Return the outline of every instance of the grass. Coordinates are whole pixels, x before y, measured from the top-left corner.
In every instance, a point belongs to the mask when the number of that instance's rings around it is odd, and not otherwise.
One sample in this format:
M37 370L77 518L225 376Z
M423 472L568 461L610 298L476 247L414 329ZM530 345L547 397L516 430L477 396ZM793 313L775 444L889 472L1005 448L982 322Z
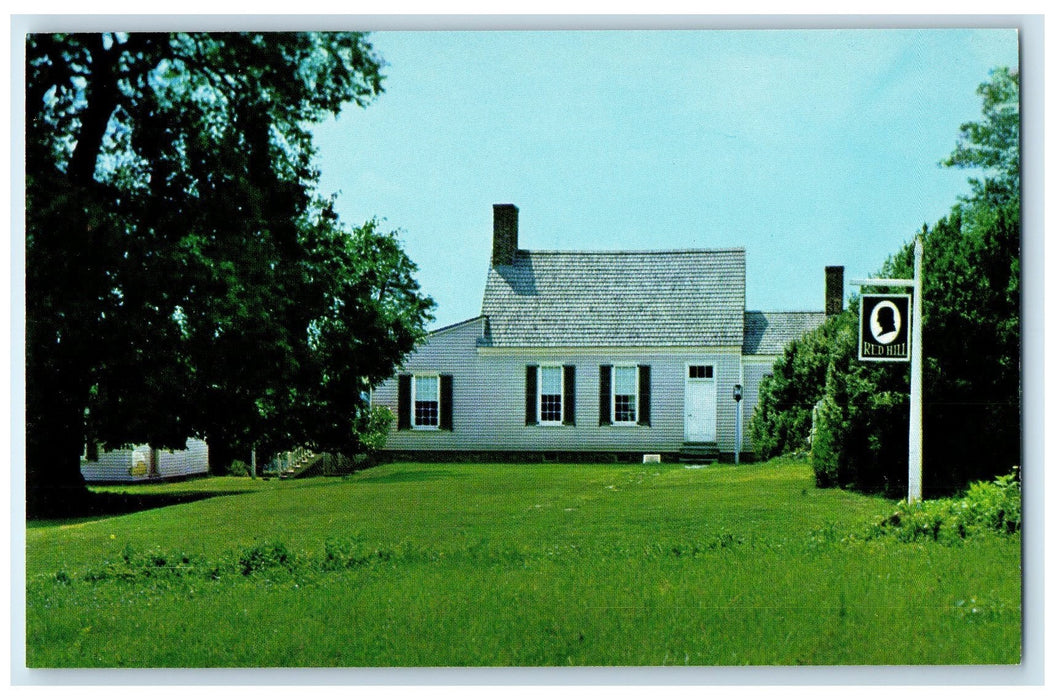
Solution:
M27 528L27 665L33 667L468 666L834 664L1015 664L1021 659L1021 534L980 536L954 543L857 537L894 509L892 501L813 487L809 466L791 462L691 470L674 465L386 465L350 477L279 481L222 479L116 490L174 496L183 491L229 494L100 520L34 523Z

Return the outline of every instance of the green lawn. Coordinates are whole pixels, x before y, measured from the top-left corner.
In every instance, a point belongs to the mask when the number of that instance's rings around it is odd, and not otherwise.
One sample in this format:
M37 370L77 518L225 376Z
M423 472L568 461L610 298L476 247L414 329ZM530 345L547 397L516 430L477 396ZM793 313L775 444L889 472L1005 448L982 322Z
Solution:
M782 462L689 469L676 465L387 465L348 477L281 482L230 478L122 490L174 496L224 495L112 518L27 525L27 663L31 667L455 666L837 664L1015 664L1021 659L1021 536L979 536L956 544L860 538L869 524L894 510L893 501L814 487L807 464Z

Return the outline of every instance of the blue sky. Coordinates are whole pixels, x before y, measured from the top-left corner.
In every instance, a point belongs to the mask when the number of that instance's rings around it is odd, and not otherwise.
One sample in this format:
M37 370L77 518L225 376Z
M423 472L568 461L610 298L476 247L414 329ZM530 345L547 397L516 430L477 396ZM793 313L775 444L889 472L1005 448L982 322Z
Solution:
M476 32L377 32L372 42L387 62L385 92L367 109L350 109L316 129L322 192L338 192L338 212L349 225L377 217L400 233L405 249L419 267L418 281L437 302L435 328L478 315L490 252L493 202L513 202L520 208L520 247L531 249L590 250L745 247L747 258L747 307L751 310L822 310L824 265L845 265L847 278L869 276L921 227L942 217L968 188L966 172L937 165L954 147L960 124L981 116L976 88L998 65L1018 66L1017 34L1012 30L900 30L791 30Z

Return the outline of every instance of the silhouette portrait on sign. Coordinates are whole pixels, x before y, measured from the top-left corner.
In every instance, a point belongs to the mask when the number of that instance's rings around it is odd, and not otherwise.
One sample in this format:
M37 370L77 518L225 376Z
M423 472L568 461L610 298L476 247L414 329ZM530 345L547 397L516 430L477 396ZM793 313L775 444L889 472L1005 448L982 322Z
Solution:
M874 308L870 320L871 330L876 341L884 345L892 342L898 337L901 327L901 315L897 308L889 301L883 301Z
M890 307L880 307L878 315L878 322L882 330L882 334L891 333L896 333L897 329L894 317L894 310Z

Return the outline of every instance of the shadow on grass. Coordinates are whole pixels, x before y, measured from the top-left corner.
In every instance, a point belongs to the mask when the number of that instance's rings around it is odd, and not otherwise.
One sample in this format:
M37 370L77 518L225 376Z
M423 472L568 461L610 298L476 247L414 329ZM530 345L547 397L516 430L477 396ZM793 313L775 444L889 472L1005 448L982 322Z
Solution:
M250 493L252 489L216 492L207 490L189 491L167 494L148 494L102 493L90 492L66 503L60 512L42 513L37 517L29 518L26 523L27 528L50 526L60 521L65 524L83 522L213 498Z

